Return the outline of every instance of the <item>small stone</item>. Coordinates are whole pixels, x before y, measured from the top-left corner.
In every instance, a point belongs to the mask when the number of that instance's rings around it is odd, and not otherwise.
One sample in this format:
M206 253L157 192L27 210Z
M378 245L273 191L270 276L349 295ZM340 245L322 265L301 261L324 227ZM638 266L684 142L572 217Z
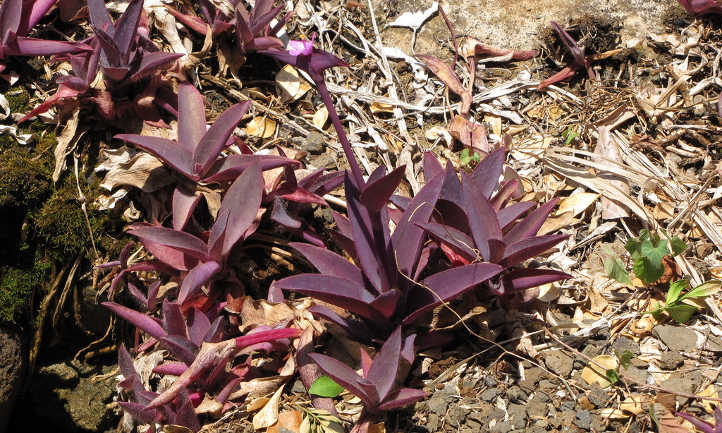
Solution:
M586 395L582 395L578 400L578 404L583 410L587 410L587 411L595 409L594 408L594 406Z
M482 392L482 393L480 397L482 400L489 402L493 401L498 396L499 392L498 388L489 388Z
M590 428L592 431L599 432L606 430L608 424L607 419L602 416L595 414L592 417Z
M465 422L466 427L471 429L474 433L475 432L481 431L482 423L475 419L472 419L467 416L466 423ZM430 429L429 431L435 431Z
M591 424L592 420L592 415L590 411L586 410L581 410L576 413L575 421L574 419L574 424L580 428L586 430L588 430Z
M319 155L315 156L309 160L310 165L316 168L323 168L331 170L336 168L336 161L333 155L329 153L324 153Z
M525 405L515 404L508 404L507 411L510 416L512 424L514 428L522 428L526 426L527 414Z
M302 145L303 150L312 154L321 154L324 150L324 143L326 139L323 135L316 131L311 131L304 141Z
M616 339L612 346L614 352L622 355L626 350L636 355L638 355L640 352L639 344L629 338L623 336Z
M594 406L599 407L605 407L608 399L608 394L597 384L593 384L588 395L589 400Z
M497 381L496 378L490 375L488 375L484 377L484 384L489 387L492 387L497 385Z
M536 418L541 419L547 416L548 409L546 403L534 398L528 402L527 407L527 413L530 418Z
M506 392L506 396L509 401L518 403L526 400L527 394L518 386L511 386Z
M677 368L684 363L684 358L679 352L675 351L666 351L661 354L660 363L660 367L667 370L672 370Z
M671 351L679 351L690 352L696 350L697 338L697 333L692 329L685 327L669 325L658 325L653 328L652 333L655 337L659 338Z
M551 350L545 354L544 360L548 368L555 373L563 377L567 377L571 374L573 366L573 358L560 350Z
M491 433L509 433L509 432L512 428L512 427L511 423L502 421L495 424L490 430Z
M11 414L22 385L22 379L24 372L24 359L22 347L22 341L19 333L13 330L4 328L0 328L0 432L5 432L6 426Z
M465 418L470 411L470 409L464 408L458 405L456 405L451 408L450 409L445 417L446 423L452 426L457 427L464 423Z
M437 392L431 398L428 403L428 407L430 411L440 416L444 416L446 412L448 405L447 396Z
M660 384L662 388L669 391L673 391L691 394L697 389L703 378L697 372L681 371L676 371L671 374L669 378ZM688 399L683 397L677 396L677 400L678 404L683 405L687 403Z
M429 432L433 432L437 431L439 424L440 417L438 415L434 413L430 413L428 417L428 422L427 426Z

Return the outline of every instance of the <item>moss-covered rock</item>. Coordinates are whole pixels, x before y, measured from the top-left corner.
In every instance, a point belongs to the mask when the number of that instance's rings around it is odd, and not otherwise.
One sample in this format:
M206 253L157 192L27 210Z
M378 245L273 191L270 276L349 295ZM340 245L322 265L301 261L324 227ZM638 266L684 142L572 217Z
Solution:
M0 323L17 323L20 319L23 312L27 311L32 295L33 290L42 286L43 282L47 279L50 272L50 265L48 261L44 260L39 260L34 263L32 268L28 270L7 266L0 270Z

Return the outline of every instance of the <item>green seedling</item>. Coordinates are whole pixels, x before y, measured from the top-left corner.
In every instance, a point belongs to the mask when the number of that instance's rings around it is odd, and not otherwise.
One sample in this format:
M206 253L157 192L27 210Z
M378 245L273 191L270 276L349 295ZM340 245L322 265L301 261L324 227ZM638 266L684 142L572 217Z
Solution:
M468 166L478 163L481 159L481 155L476 152L471 153L469 149L470 148L466 148L461 151L460 156L460 161L463 166Z
M571 127L568 127L562 134L562 136L565 140L565 145L568 145L578 137L578 132Z
M633 269L634 275L647 285L655 284L664 274L664 257L668 255L673 257L683 252L687 246L680 238L676 237L671 238L664 232L664 239L644 229L640 233L638 238L631 239L625 244L625 248L629 253L633 261ZM611 253L604 261L604 267L609 277L625 284L631 283L631 278L620 258Z
M666 296L665 304L649 312L651 314L658 318L665 311L676 321L682 324L687 322L698 308L695 306L683 302L688 299L697 299L704 298L718 291L722 285L719 280L711 280L700 285L682 294L683 291L689 287L689 280L683 279L671 283Z

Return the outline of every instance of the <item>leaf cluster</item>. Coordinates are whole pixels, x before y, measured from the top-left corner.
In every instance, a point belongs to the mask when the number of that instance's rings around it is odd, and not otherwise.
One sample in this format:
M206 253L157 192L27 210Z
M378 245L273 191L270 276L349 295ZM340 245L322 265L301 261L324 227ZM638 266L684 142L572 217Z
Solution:
M639 237L628 240L625 246L633 261L633 269L634 275L647 285L655 284L663 275L665 271L664 260L665 256L673 257L682 253L686 248L686 244L678 237L669 238L665 233L665 239L645 229L640 231ZM605 270L610 277L620 282L627 284L631 282L630 276L620 258L609 253L609 257L605 258L604 263Z

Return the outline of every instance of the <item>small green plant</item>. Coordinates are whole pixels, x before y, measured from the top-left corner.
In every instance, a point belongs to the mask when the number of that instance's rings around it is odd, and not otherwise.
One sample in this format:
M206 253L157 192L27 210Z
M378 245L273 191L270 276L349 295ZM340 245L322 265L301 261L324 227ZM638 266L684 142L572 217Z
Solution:
M686 299L704 298L716 292L720 289L722 282L715 280L711 280L700 285L682 294L683 291L689 287L689 280L683 279L671 283L666 296L665 304L656 308L648 313L658 317L665 311L676 321L683 324L689 320L697 309L696 306L684 303Z
M319 433L341 433L345 431L339 418L324 410L315 408L310 408L299 405L295 406L303 413L303 419L299 429L300 432Z
M633 269L634 275L647 285L655 284L664 274L664 257L668 255L673 257L683 252L686 248L686 244L678 237L670 237L665 233L663 239L645 229L640 232L638 238L631 239L625 244L625 248L630 254L633 261ZM630 276L623 263L619 257L615 257L613 253L608 253L608 257L604 261L604 268L609 277L626 284L631 282Z
M568 145L577 138L579 134L576 130L571 127L568 127L562 134L562 136L565 140L565 145Z
M460 154L460 161L463 166L469 166L474 165L479 162L480 162L481 158L480 154L474 151L472 154L469 148L464 148Z

